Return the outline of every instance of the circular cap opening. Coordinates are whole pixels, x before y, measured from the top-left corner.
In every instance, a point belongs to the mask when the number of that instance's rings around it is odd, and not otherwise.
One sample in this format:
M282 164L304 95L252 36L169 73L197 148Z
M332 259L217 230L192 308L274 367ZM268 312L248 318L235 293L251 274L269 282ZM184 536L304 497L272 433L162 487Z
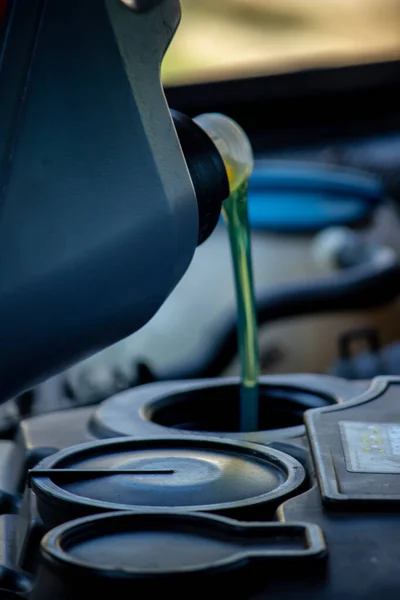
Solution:
M82 580L94 597L127 598L133 595L140 598L149 596L162 597L170 596L182 600L188 599L188 590L195 590L198 597L208 597L211 590L223 589L226 595L237 598L237 592L246 580L247 598L265 587L265 577L276 570L278 560L285 572L288 562L313 562L326 556L326 546L320 529L316 525L276 523L241 523L224 517L194 513L180 513L176 511L155 512L141 511L108 514L76 520L55 528L44 537L41 547L43 563L47 568L35 595L35 600L52 600L61 594L64 599L83 600L87 597Z
M236 522L220 517L202 514L171 512L150 513L134 512L126 512L85 518L57 527L44 537L42 544L42 552L45 556L52 556L61 561L67 561L74 565L98 570L119 571L127 576L161 575L171 573L181 574L192 571L204 570L225 564L230 560L238 561L248 548L254 546L259 552L260 548L252 540L252 533L263 533L263 526L254 526L232 527Z
M148 509L173 509L186 511L227 512L269 505L272 510L305 482L305 471L299 462L282 452L253 444L198 437L145 438L125 438L104 442L95 442L59 452L41 462L32 473L32 487L38 498L38 508L44 522L64 522L69 519L100 512Z
M208 387L177 392L154 402L147 406L146 415L152 422L164 426L188 431L207 432L240 432L240 386L234 385ZM259 402L259 431L264 431L298 426L303 424L303 415L306 410L331 404L332 400L326 396L288 388L261 386Z

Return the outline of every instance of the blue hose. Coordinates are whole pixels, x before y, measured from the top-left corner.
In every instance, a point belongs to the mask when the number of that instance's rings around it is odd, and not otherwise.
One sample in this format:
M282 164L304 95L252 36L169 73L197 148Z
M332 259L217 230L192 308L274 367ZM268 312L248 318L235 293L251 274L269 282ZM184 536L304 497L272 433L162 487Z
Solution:
M261 230L286 233L296 233L315 232L327 227L353 225L366 220L371 216L384 197L384 187L379 179L366 173L325 165L280 161L259 161L249 183L249 215L251 228Z

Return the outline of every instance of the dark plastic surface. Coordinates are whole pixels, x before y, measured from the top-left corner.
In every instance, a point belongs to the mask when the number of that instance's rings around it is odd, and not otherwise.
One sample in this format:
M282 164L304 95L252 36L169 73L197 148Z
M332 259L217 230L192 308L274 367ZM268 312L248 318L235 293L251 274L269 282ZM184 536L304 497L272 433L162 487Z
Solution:
M301 524L289 524L240 523L225 518L187 513L124 513L81 519L56 528L46 535L42 543L42 559L43 567L32 597L45 600L58 597L58 590L68 591L71 597L80 597L82 586L78 583L84 579L87 587L102 584L106 586L113 585L114 593L133 593L139 589L148 593L160 585L164 595L169 592L174 598L183 585L193 585L198 592L198 585L212 584L212 578L218 575L225 591L231 590L236 581L235 575L253 565L253 577L257 573L258 578L265 578L265 570L271 563L276 571L287 569L294 563L311 563L325 556L326 549L322 533L318 527ZM46 571L51 571L54 579L49 582ZM187 588L186 594L191 595Z
M19 452L24 453L27 467L31 468L45 457L44 450L49 453L78 444L99 439L126 435L143 437L148 436L180 436L187 432L176 428L160 426L149 420L144 407L163 396L173 395L196 389L204 385L206 390L210 387L230 385L239 383L237 378L184 382L169 382L144 386L114 397L100 406L63 410L25 419L19 425ZM369 387L369 382L351 382L325 375L306 375L262 376L261 381L265 387L283 389L295 389L313 397L327 397L331 403L346 401L360 394ZM264 432L235 433L215 432L214 436L261 443L268 443L276 439L299 436L305 433L304 425L286 430L271 430ZM220 413L216 404L213 409Z
M168 427L191 431L240 432L240 389L238 385L209 387L174 394L154 402L147 408L148 417L152 422ZM322 395L314 394L301 390L261 386L258 429L264 431L290 429L303 425L303 413L310 408L324 406L329 403L328 398Z
M123 435L178 435L186 431L206 432L212 435L264 443L276 440L299 436L304 433L303 414L305 410L348 400L367 388L364 385L326 376L313 376L305 375L287 376L260 377L260 432L239 432L239 378L226 378L179 382L166 382L139 387L117 395L104 402L94 411L90 425L91 431L98 437L111 437Z
M271 597L280 600L296 600L300 599L323 600L374 600L381 597L387 600L396 600L398 596L398 566L400 562L400 515L397 507L391 510L389 504L383 504L379 507L367 503L349 508L344 502L341 510L322 508L318 486L306 493L286 502L279 511L279 519L290 522L300 519L318 524L324 533L329 554L325 572L321 574L314 573L299 580L291 576L285 581L268 582L260 594L250 596L252 600L267 600ZM375 481L375 476L371 476L371 481Z
M21 569L18 563L18 557L16 549L15 539L18 523L18 519L17 515L7 514L0 515L0 600L3 598L1 591L4 588L13 592L27 592L30 587L30 579Z
M0 401L6 400L72 363L133 333L152 317L184 274L192 258L198 239L198 214L196 196L160 82L159 65L181 17L179 0L166 0L147 13L131 11L119 0L82 0L76 5L56 0L14 0L6 44L0 60L0 319L3 327L0 342Z
M159 4L166 0L120 0L128 7L135 11L142 12L146 12L150 10Z
M299 523L319 526L326 541L327 559L322 561L299 557L286 563L274 556L260 565L257 561L226 570L200 571L198 579L194 573L174 584L165 580L159 585L159 577L143 577L143 588L138 578L133 582L114 575L127 565L134 552L125 551L130 542L129 526L121 526L127 535L121 539L120 531L106 532L97 524L89 535L96 540L92 542L85 526L81 535L69 540L73 548L69 562L47 556L38 568L40 525L35 505L37 497L31 489L25 488L25 499L16 518L19 539L26 539L21 550L11 528L5 527L4 555L0 554L0 564L18 555L21 567L32 573L35 586L29 600L87 600L88 588L92 597L120 598L169 596L181 600L195 595L202 599L224 594L237 600L373 600L380 596L388 600L398 600L398 566L400 562L400 518L398 498L400 461L392 455L399 450L400 428L398 405L400 379L381 378L373 382L346 382L332 377L284 376L285 384L308 390L324 389L333 398L347 400L341 404L323 407L307 413L308 435L274 442L275 448L290 454L297 452L307 476L307 483L270 503L255 505L250 498L248 508L230 512L231 517L240 519L239 527L250 521L252 525L295 526ZM110 440L67 450L54 456L57 471L36 473L41 476L34 484L45 483L39 498L39 509L48 522L42 531L47 531L51 520L55 523L71 519L74 508L79 507L83 498L75 495L68 499L64 485L77 489L82 485L101 490L104 482L108 493L117 496L136 487L136 477L148 477L137 473L106 475L100 471L105 455L94 465L100 447L115 447L116 441ZM396 472L359 472L347 466L348 456L358 455L363 436L350 437L350 444L344 445L341 430L343 423L387 424L396 434L391 456L384 455L384 467ZM74 425L78 436L84 435L89 408L85 411L63 411L56 421L51 414L31 421L19 440L20 461L24 460L25 448L48 447L59 439L66 444ZM207 554L211 564L222 547L218 544L207 548L207 536L199 535L193 546L189 543L200 532L185 526L179 533L185 555L165 551L165 558L187 565L189 556ZM89 560L94 546L97 561L104 566L109 550L118 558L106 576L103 568L91 570L87 567L74 571L71 561ZM136 507L135 514L154 511L159 516L172 508L153 508ZM182 493L184 477L199 474L188 467L178 485L178 494ZM173 549L173 543L168 529L165 537L153 538ZM162 493L155 485L148 485L148 494L154 498ZM268 452L270 448L245 443L245 447ZM124 518L121 510L113 510L110 520ZM210 439L213 454L215 441L230 446L236 442ZM97 510L96 501L88 499L87 511ZM375 442L386 450L387 445L370 436L367 443ZM111 452L109 469L113 467L118 452ZM183 442L177 429L171 443ZM251 454L246 465L254 465L258 455ZM212 536L221 535L221 530L213 526L210 531ZM147 533L140 551L149 549ZM117 444L132 443L128 438L118 438ZM133 464L119 464L120 469L133 469ZM194 495L201 493L202 485L194 485ZM252 549L259 540L252 534ZM89 465L92 470L90 482L87 478ZM193 511L189 509L180 511L186 516ZM218 484L207 479L208 474L205 478L209 486ZM150 386L149 395L154 394L154 386ZM175 477L166 474L151 477ZM284 533L280 543L288 541ZM288 544L293 551L293 537ZM171 491L163 485L161 490ZM193 458L198 450L193 448Z
M272 573L274 578L284 579L288 569L294 568L297 563L315 572L319 570L319 559L325 556L324 540L319 529L309 525L297 524L286 525L242 524L226 519L189 514L181 515L161 514L157 515L125 513L121 515L78 520L50 532L42 544L43 562L30 600L66 600L86 598L88 587L95 594L101 593L124 598L134 594L167 594L179 599L208 594L213 590L221 589L235 598L245 598ZM174 561L174 556L181 559L178 566ZM121 559L115 562L115 556Z
M325 549L322 533L318 528L299 524L242 523L221 517L176 512L166 513L142 513L138 512L107 515L81 519L54 529L46 535L42 543L43 554L78 567L90 566L100 571L115 568L132 577L153 577L187 572L206 571L210 569L239 568L243 562L254 559L261 561L274 558L285 560L307 557L314 558L324 553Z
M382 378L374 379L374 385L364 394L346 406L324 409L318 412L311 412L306 415L307 428L323 501L328 507L333 506L347 510L372 510L375 506L384 505L386 510L397 510L400 505L400 422L399 412L400 378ZM353 432L350 438L346 437L346 428L351 427Z
M182 510L206 511L234 515L252 515L253 521L259 512L272 514L278 504L304 485L305 475L303 467L294 459L278 451L252 444L204 437L143 438L129 438L85 444L62 451L42 461L31 473L31 486L38 498L38 511L47 527L75 517L116 510L176 508Z

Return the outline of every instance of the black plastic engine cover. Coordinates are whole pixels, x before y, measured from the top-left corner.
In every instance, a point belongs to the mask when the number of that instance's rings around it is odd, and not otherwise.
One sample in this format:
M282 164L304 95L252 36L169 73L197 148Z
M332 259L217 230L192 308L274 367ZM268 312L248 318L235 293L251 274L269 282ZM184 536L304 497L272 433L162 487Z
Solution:
M221 424L218 432L192 432L193 422L181 421L176 427L177 406L200 401L202 384L205 402L211 391L214 404L221 398L221 411L238 380L172 383L135 389L96 407L65 411L24 420L16 444L9 443L7 464L13 464L13 484L10 473L3 478L13 501L4 506L4 574L0 569L0 587L27 595L33 600L84 600L88 585L93 593L138 594L167 594L182 599L194 592L217 597L222 591L237 599L250 600L314 598L320 600L371 599L380 593L390 600L398 597L398 566L400 559L400 422L398 409L400 378L378 378L372 382L346 382L323 376L263 377L263 402L286 403L291 428L253 432L222 431L220 415L212 422ZM133 422L138 435L100 438L100 418L118 405L126 428L130 427L122 407L130 393L134 416L140 403L142 420ZM320 406L304 411L305 427L294 423L307 403ZM140 424L147 422L162 429L157 434ZM159 414L161 395L166 413ZM108 422L109 429L116 426L118 419ZM17 473L20 479L19 492L15 480ZM227 424L235 423L227 414Z

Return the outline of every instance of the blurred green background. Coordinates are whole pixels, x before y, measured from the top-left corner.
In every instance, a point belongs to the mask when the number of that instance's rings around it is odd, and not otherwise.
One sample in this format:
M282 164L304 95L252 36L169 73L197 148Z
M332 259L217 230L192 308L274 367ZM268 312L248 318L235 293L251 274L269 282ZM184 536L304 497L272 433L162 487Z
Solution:
M400 57L400 0L182 0L182 22L163 63L163 81L168 84L249 76L307 67L357 63Z

